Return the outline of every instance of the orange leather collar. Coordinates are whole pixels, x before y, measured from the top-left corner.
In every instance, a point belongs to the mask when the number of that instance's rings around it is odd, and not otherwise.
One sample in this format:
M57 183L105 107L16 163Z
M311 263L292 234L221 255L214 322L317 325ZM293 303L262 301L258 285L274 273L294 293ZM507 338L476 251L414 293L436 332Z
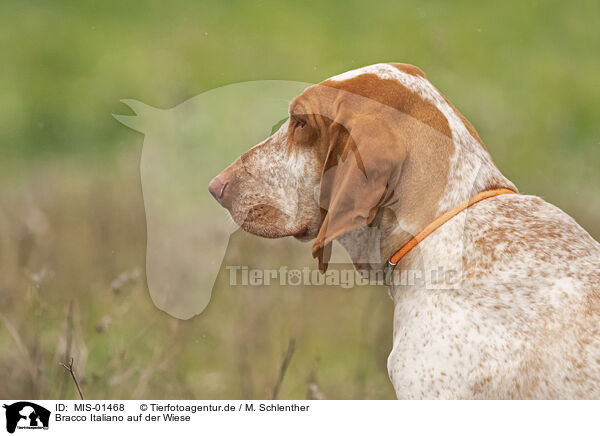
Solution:
M410 240L389 259L389 264L394 266L407 254L428 236L452 218L473 205L485 199L505 194L516 194L513 190L505 188L497 189L483 191L454 208L449 210L437 218Z

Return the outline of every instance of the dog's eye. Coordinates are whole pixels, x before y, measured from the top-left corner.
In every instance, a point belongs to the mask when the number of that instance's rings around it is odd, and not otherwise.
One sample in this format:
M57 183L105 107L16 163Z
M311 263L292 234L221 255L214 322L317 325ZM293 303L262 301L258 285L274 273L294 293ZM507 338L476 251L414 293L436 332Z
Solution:
M314 139L314 131L308 123L307 119L295 116L292 116L290 123L290 136L295 144L311 144Z
M294 117L293 120L294 124L294 128L300 128L300 129L304 128L307 124L306 120L296 117Z

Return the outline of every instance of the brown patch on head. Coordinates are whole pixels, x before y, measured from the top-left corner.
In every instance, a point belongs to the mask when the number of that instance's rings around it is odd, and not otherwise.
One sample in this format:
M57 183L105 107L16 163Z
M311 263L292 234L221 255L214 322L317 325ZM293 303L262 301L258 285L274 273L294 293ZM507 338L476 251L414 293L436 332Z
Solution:
M394 62L388 64L393 66L399 70L411 75L415 76L419 76L423 78L426 78L426 74L419 68L413 65L404 63L392 63Z
M451 138L452 134L446 118L432 103L426 101L417 94L413 92L395 80L391 79L382 79L374 74L364 74L348 80L342 81L323 81L322 85L346 91L361 96L392 108L402 113L409 115L419 121L433 128L443 134Z

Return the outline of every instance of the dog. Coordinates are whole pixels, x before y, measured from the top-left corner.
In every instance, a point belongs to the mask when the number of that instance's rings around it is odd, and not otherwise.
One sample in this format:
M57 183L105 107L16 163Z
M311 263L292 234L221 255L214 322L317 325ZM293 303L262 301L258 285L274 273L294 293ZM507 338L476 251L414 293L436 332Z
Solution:
M335 239L347 250L357 270L364 274L387 271L394 308L393 347L388 359L389 376L399 399L591 399L600 397L600 245L566 213L536 196L524 195L498 170L472 124L432 85L420 69L409 64L383 63L352 70L309 87L289 105L289 119L271 136L246 152L210 182L209 191L245 231L267 238L294 237L303 241L314 240L312 251L322 271L326 270Z

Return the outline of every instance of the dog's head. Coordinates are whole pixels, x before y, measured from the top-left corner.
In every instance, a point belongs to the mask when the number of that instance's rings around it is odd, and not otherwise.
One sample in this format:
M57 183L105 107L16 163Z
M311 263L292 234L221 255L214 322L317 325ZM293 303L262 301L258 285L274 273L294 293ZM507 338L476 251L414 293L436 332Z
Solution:
M373 228L405 226L436 217L438 203L446 186L451 157L454 147L448 119L433 102L424 95L430 85L422 71L415 67L403 64L379 64L340 75L308 88L290 104L288 119L277 132L245 153L211 181L209 191L229 211L235 222L248 232L270 238L293 236L302 240L314 239L313 252L323 270L327 265L332 241Z

